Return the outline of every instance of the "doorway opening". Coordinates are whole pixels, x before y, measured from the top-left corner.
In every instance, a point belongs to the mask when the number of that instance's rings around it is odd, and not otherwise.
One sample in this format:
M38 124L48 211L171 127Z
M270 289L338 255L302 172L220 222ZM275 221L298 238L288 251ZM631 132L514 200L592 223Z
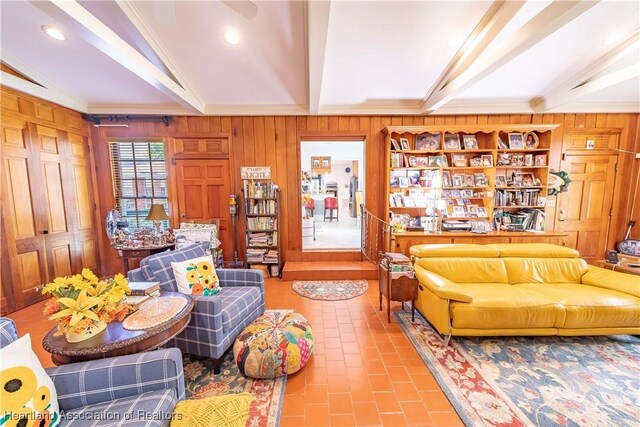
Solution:
M359 249L361 244L361 215L360 206L364 199L365 170L364 157L364 141L301 141L301 166L302 176L301 180L302 208L302 250Z

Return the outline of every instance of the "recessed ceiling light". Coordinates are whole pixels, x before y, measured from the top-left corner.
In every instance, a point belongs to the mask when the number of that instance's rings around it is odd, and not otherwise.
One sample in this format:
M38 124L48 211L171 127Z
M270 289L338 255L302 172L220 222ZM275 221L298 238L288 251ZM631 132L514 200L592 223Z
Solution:
M609 45L614 44L622 40L624 36L625 35L621 32L614 32L605 40L605 44Z
M41 28L43 31L51 37L57 40L61 41L65 41L66 39L65 35L63 34L61 30L52 26L47 25L43 25Z
M453 36L447 40L446 44L450 47L457 47L461 45L463 41L463 37L461 36Z
M239 43L240 41L240 36L237 30L230 28L226 30L225 29L224 36L225 40L229 43L235 45Z

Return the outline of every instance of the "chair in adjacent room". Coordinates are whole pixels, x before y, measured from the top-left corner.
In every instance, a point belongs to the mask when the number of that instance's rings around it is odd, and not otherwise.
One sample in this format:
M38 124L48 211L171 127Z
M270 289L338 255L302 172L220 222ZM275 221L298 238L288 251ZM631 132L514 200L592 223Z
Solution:
M307 215L311 214L310 215L310 218L313 218L314 214L315 207L315 203L314 199L310 199L305 203L304 207Z
M334 217L338 222L339 211L337 197L328 197L324 199L324 219L326 222L327 216L328 212L329 214L330 223ZM334 210L336 213L335 217L333 215Z

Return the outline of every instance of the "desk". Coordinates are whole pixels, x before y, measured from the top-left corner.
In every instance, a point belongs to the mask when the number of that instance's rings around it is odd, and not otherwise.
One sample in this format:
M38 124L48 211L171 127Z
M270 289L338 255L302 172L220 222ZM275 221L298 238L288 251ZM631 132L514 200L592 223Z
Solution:
M174 249L175 243L166 244L166 245L150 247L123 248L115 246L118 251L118 253L122 260L124 270L123 274L126 276L129 270L137 268L140 260L154 254ZM139 262L133 267L129 266L131 260Z
M604 268L615 271L636 275L640 275L640 267L631 267L625 263L621 263L617 264L608 263L604 260L599 260L595 262L596 266Z
M142 330L128 330L124 328L122 322L110 322L105 330L86 340L70 344L63 335L55 336L56 328L52 329L43 339L43 348L50 353L52 361L57 365L72 363L137 353L154 349L162 345L181 332L189 324L191 317L191 312L194 306L194 300L188 295L177 292L163 292L159 298L168 297L177 297L187 299L188 303L178 314L169 320L157 326Z

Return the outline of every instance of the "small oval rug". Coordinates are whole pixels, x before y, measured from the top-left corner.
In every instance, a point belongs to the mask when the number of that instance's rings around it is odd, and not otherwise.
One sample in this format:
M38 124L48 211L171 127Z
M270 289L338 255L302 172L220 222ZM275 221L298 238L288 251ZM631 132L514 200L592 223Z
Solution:
M365 280L342 280L340 281L333 280L329 281L293 281L292 288L295 292L304 297L315 300L343 300L353 298L363 294L368 288L368 282Z

